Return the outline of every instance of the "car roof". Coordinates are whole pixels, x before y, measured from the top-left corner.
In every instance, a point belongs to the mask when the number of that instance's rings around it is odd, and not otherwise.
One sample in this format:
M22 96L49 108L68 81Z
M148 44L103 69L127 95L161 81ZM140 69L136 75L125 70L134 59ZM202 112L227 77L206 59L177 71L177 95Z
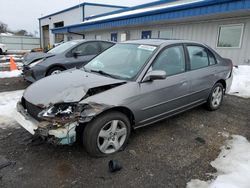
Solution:
M121 43L137 44L146 45L150 45L159 46L163 44L166 45L174 44L179 43L193 43L197 44L204 45L204 44L197 42L189 40L173 39L141 39L137 40L129 40Z
M99 42L106 42L115 44L115 42L102 40L88 39L78 39L74 40L67 41L64 43L69 42L77 42L77 44L87 42L96 42L94 41Z

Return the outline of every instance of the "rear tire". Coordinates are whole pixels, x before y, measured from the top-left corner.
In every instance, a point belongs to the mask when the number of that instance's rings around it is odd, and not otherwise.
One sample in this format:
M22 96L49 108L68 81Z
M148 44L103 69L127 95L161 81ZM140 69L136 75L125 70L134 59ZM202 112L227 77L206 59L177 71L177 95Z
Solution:
M0 55L4 55L2 49L0 47Z
M46 75L47 75L47 76L56 74L60 73L65 70L64 68L60 67L56 67L49 69Z
M207 109L211 111L213 111L219 109L222 103L223 99L224 92L224 88L222 84L220 83L216 83L211 91L211 92L207 101L206 106L207 104Z
M130 134L131 128L130 122L127 116L122 113L113 111L112 112L108 112L101 115L94 119L94 120L87 124L83 133L83 144L86 150L91 156L98 157L103 157L117 152L125 148Z

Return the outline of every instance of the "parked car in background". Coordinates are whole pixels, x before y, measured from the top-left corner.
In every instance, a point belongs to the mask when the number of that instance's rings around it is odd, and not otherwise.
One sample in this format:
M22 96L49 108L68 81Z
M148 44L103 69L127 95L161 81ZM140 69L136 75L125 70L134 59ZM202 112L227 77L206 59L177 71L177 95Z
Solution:
M0 43L0 55L6 54L8 49L7 48L5 44Z
M26 129L33 134L39 135L56 144L71 144L76 141L76 137L82 135L82 141L88 153L94 156L103 156L111 154L123 149L127 143L131 130L148 125L185 111L204 103L209 110L217 110L221 105L225 91L230 87L232 76L232 64L231 60L223 58L206 45L191 41L175 40L152 40L137 40L116 44L93 59L81 69L69 70L62 73L45 78L28 87L17 107L16 120Z
M114 45L113 42L93 40L72 40L74 41L69 41L61 44L50 50L46 53L42 52L38 52L30 53L24 56L23 75L25 79L31 82L34 82L44 77L62 72L62 71L76 67L78 68L84 65L97 55Z

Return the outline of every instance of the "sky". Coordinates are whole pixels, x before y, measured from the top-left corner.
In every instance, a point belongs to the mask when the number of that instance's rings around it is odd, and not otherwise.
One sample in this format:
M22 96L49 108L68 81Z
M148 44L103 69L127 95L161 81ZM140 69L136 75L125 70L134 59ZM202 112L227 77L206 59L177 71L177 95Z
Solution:
M38 18L64 9L78 4L84 2L101 3L105 4L109 4L125 6L132 6L146 3L155 1L157 0L122 0L124 1L118 0L0 0L0 21L8 25L11 30L17 30L24 29L29 32L34 33L39 30L39 25Z

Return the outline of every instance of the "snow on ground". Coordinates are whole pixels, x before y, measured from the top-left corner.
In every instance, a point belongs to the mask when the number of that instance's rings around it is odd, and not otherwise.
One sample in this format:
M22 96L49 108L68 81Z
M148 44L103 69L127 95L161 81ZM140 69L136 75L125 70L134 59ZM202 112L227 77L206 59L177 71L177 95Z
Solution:
M20 77L22 72L21 70L16 70L12 71L0 71L0 78L5 78L16 77Z
M231 87L229 92L227 93L229 94L238 96L246 98L250 98L250 66L248 65L241 65L237 67L234 67L233 72L233 79Z
M227 141L226 145L221 148L221 152L218 157L218 158L211 162L211 164L216 170L217 168L216 178L207 182L199 180L192 180L187 184L187 188L250 188L250 142L246 138L242 136L234 135L231 140Z
M17 126L17 124L13 118L13 115L18 99L19 101L23 93L23 90L17 90L19 91L5 92L1 92L0 95L0 128L5 128L10 127Z

